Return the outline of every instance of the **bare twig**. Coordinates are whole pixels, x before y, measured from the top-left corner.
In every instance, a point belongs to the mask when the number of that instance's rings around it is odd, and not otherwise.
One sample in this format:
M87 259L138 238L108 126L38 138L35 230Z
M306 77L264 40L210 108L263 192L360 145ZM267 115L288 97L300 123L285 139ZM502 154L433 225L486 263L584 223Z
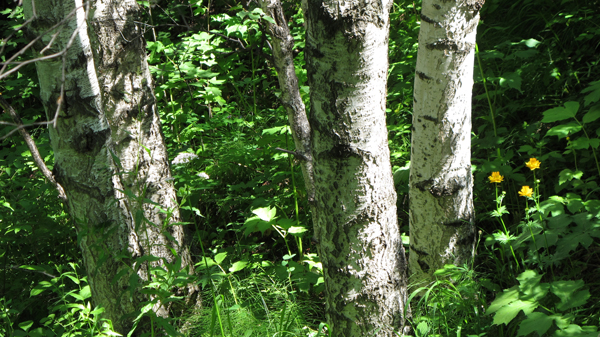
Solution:
M59 197L62 201L66 201L67 197L62 187L55 179L52 173L45 164L43 158L42 158L36 145L31 136L25 128L20 118L14 109L4 98L0 97L0 106L10 115L14 122L18 127L17 129L25 141L32 155L34 161L36 165L40 170L49 182L53 184L59 193Z
M41 270L36 270L32 269L22 268L22 266L18 266L12 265L8 268L14 269L31 272L35 272L40 273L46 276L53 278L57 278L57 276L51 274Z

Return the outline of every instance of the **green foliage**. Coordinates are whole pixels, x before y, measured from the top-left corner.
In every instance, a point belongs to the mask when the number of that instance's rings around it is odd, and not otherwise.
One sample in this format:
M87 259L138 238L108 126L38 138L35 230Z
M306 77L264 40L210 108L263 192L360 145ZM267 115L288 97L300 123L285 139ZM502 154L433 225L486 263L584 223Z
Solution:
M59 276L51 276L45 267L22 265L21 269L40 273L51 277L50 281L44 280L39 282L30 290L30 296L39 298L44 294L48 295L44 301L49 307L49 315L37 321L27 320L17 322L13 320L19 315L19 310L12 308L10 300L0 300L0 318L3 324L0 325L0 332L8 336L79 336L83 335L104 336L121 336L113 331L111 322L101 318L103 308L91 308L91 291L87 281L87 277L79 275L78 267L74 262L67 265L57 265L55 269Z
M600 138L600 71L597 54L600 16L598 1L487 0L481 12L475 73L473 116L473 155L476 204L482 240L474 266L447 266L436 273L436 282L413 290L411 323L416 336L596 336L600 319L598 265L600 258L600 196L597 182L600 172L597 155ZM150 297L136 313L138 325L150 321L154 328L176 336L176 326L192 336L324 336L329 329L322 314L323 271L312 237L312 225L298 163L276 147L294 150L286 115L281 103L264 23L269 20L255 5L226 2L140 2L146 11L148 51L160 116L184 219L194 237L191 249L196 258L197 279L190 279L177 260L160 266L153 257L137 261L149 264L150 280L142 283L134 274L131 284ZM3 282L0 304L0 335L110 334L110 323L101 319L101 308L91 308L86 277L75 267L82 263L72 222L57 201L55 190L40 175L24 142L15 134L0 141L0 254ZM391 13L387 114L390 146L401 226L408 225L407 203L413 80L420 20L420 2L396 0ZM31 63L0 83L0 92L17 110L26 123L44 121L35 70ZM180 305L181 299L170 291L191 281L204 290L204 308L169 321L155 316L151 308L159 302ZM303 100L308 101L304 60L304 21L298 3L286 2L284 6L294 40L295 65ZM0 35L7 38L23 20L21 7L0 8ZM29 128L49 168L54 160L45 126ZM0 45L2 63L28 42L21 30ZM531 156L543 162L539 170L529 171L524 165ZM125 190L127 197L140 203L146 202L137 191ZM487 177L494 171L503 176L504 182L490 184ZM518 196L523 185L534 187L531 197ZM0 138L14 130L11 125L1 124ZM32 59L28 51L14 61ZM57 269L59 276L47 276ZM101 235L84 231L81 235Z
M582 280L574 281L556 281L549 283L540 282L543 276L532 270L527 270L516 277L520 284L504 290L502 294L498 295L486 310L486 314L494 314L494 324L503 324L507 325L516 318L521 311L527 317L520 322L517 336L526 336L535 331L540 337L549 332L550 328L555 331L551 336L586 336L593 337L597 336L597 326L580 326L573 323L575 316L566 312L570 309L584 305L590 297L589 291L583 288L584 284ZM555 297L549 296L552 293ZM556 326L553 329L553 322Z

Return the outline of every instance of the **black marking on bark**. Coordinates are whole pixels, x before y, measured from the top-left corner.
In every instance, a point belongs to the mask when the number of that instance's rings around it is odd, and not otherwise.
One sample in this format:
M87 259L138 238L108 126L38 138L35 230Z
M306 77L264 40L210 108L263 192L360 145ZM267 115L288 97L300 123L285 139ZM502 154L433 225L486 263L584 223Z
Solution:
M473 12L473 16L475 16L480 10L484 4L485 0L476 0L472 3L468 4L468 6Z
M418 258L418 263L421 268L422 271L426 273L428 273L428 272L430 269L429 265L425 262L419 259Z
M341 144L339 143L334 145L334 147L330 150L323 153L324 154L329 157L331 157L341 159L346 159L356 155L358 154L348 145L350 144Z
M410 245L410 250L413 251L419 255L419 257L424 256L429 256L429 253L425 252L426 251L419 250L414 247L414 245Z
M438 123L438 119L434 117L426 115L424 115L423 118L432 122L436 123L436 124Z
M468 234L469 235L464 236L457 241L457 246L460 247L467 247L468 244L468 250L472 250L472 246L476 243L476 231L475 231L473 226L470 227L472 227ZM471 225L471 224L465 221L464 223Z
M431 18L430 18L423 14L420 15L420 16L422 20L431 24L438 26L440 25L439 22Z
M426 44L426 48L432 50L442 50L459 51L459 46L454 42L447 39L442 39L435 42L430 43Z
M415 187L421 191L425 191L430 184L431 186L432 180L430 179L422 181L421 182L415 183ZM419 176L418 174L417 176Z
M464 225L469 223L461 219L450 222L445 223L441 224L444 226L451 227L460 227Z
M428 76L424 73L420 71L416 71L416 73L421 80L432 80L432 78Z
M430 193L436 197L449 196L451 196L461 189L464 188L464 185L455 181L450 181L446 183L448 184L436 184L431 186L430 189Z
M441 8L441 6L437 4L433 4L433 7L438 10L442 9Z
M88 127L85 127L83 131L82 129L78 134L74 135L71 141L71 145L73 149L79 153L90 153L88 152L96 153L104 146L111 132L110 128L102 129L104 130L95 131Z

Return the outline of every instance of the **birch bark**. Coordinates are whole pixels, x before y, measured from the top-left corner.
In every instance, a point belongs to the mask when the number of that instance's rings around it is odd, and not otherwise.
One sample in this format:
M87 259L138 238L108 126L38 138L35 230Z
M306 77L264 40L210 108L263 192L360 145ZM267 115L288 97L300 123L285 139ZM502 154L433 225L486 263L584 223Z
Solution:
M315 200L313 206L314 229L324 270L327 320L332 328L333 336L392 336L394 331L401 331L404 324L403 310L406 303L405 258L397 221L396 208L396 196L391 171L385 115L388 59L389 11L393 1L336 1L304 0L303 4L306 26L306 46L305 51L311 102L309 116L314 174Z
M68 209L75 223L94 301L105 308L105 317L111 319L115 330L125 335L133 325L131 319L122 319L136 310L144 299L136 288L128 290L130 284L149 279L149 264L135 262L136 257L153 256L161 259L154 265L163 265L180 259L183 269L192 266L183 228L175 223L180 221L175 192L170 180L170 171L145 52L145 43L140 29L133 21L139 10L134 0L96 0L86 5L80 0L24 0L25 17L33 19L29 27L29 34L44 37L33 46L39 57L58 55L36 62L42 100L50 121L58 110L56 122L48 128L55 157L53 173L66 192ZM153 308L157 316L167 317L170 308L159 302ZM190 296L197 289L179 289Z
M476 32L482 0L423 0L414 92L414 103L409 197L410 203L410 243L409 266L411 282L428 281L436 270L447 264L461 265L473 257L475 236L471 165L470 161L471 139L471 94L473 82L474 51Z

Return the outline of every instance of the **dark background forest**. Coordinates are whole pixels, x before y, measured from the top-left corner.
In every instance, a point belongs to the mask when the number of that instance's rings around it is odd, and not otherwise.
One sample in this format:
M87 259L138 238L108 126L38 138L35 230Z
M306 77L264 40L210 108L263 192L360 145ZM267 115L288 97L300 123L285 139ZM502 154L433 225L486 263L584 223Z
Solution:
M415 336L598 336L600 324L600 164L600 1L487 0L481 11L474 72L472 146L475 203L479 235L475 260L469 265L449 266L437 272L440 278L432 284L410 284L412 315L410 320ZM279 102L279 91L264 21L255 3L224 0L197 1L138 1L147 14L139 20L144 29L161 119L183 218L192 236L192 249L205 306L161 325L170 334L179 326L190 336L326 336L322 294L323 280L299 165L290 155L275 148L294 150L285 111ZM110 325L101 319L101 310L92 305L74 226L55 189L39 172L24 141L11 125L1 124L0 133L0 336L110 335ZM403 240L408 241L408 182L412 97L420 16L420 2L396 0L391 15L387 112L389 139ZM45 121L34 63L0 81L0 95L16 109L25 124ZM25 20L18 3L6 0L0 4L0 60L4 62L29 42L22 32L13 33ZM299 2L283 2L295 42L296 67L303 99L308 100L304 62L304 27ZM50 170L53 159L46 125L28 128ZM146 288L170 289L174 281L170 273L157 273ZM1 114L0 121L11 122L9 115ZM27 51L18 60L34 58ZM533 193L523 193L523 186L531 188Z

